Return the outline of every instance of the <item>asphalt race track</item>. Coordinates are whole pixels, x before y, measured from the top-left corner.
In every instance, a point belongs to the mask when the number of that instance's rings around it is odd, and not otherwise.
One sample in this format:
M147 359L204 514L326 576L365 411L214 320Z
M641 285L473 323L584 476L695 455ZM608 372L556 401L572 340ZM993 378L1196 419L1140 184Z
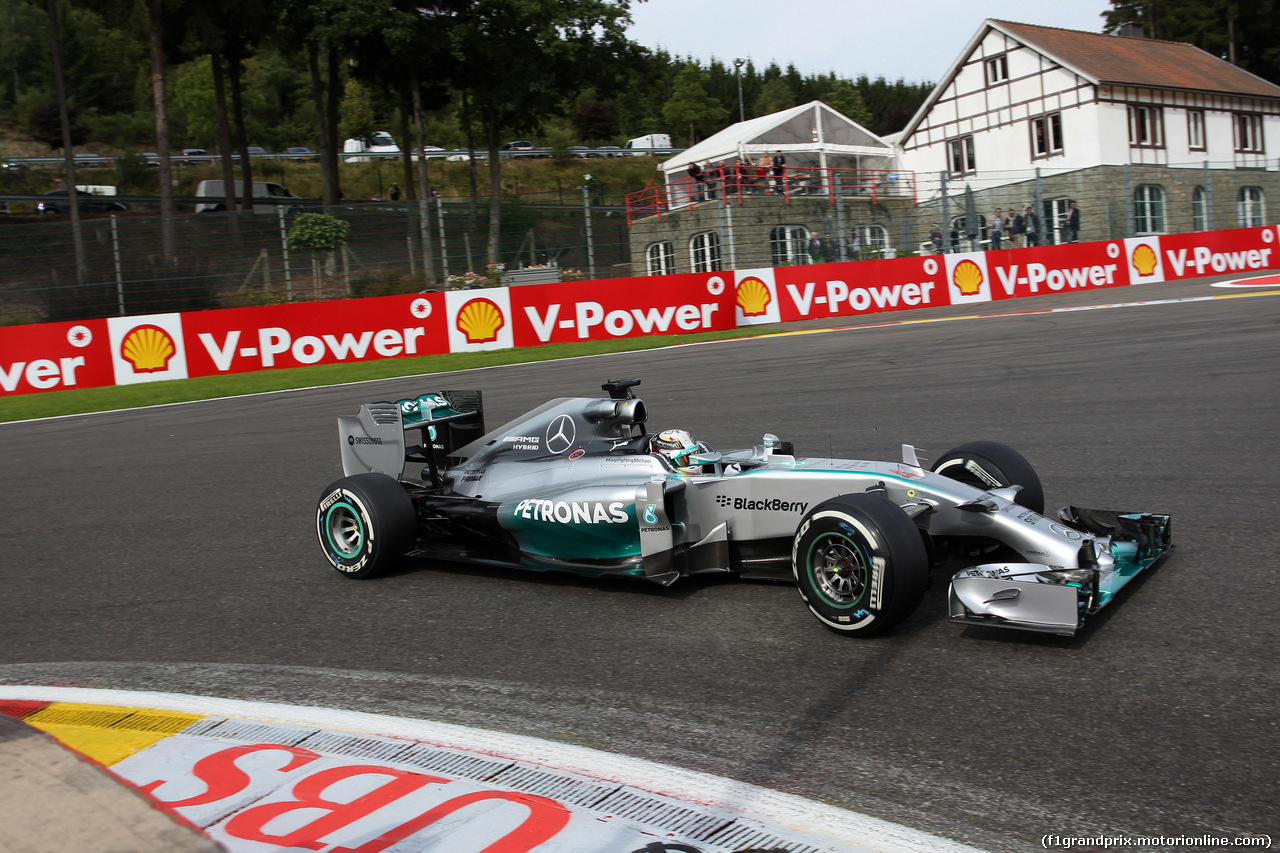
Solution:
M984 310L1009 313L1157 299L1161 304L965 319L954 309L870 318L895 325L698 346L0 426L2 590L0 682L162 691L322 706L451 722L568 742L713 773L847 807L998 852L1040 849L1042 835L1280 835L1280 666L1280 572L1276 528L1280 463L1280 292L1211 289L1207 280L994 303ZM766 430L794 442L798 454L897 459L905 441L932 458L963 442L990 438L1019 448L1039 470L1049 505L1171 512L1177 552L1131 585L1073 639L947 624L944 577L937 577L920 610L888 637L848 640L822 628L789 585L702 578L662 589L631 582L448 567L410 560L394 575L356 583L327 568L314 540L314 502L340 471L334 419L366 401L443 388L483 388L490 429L554 396L592 396L606 379L639 376L653 429L682 425L722 450L754 444Z

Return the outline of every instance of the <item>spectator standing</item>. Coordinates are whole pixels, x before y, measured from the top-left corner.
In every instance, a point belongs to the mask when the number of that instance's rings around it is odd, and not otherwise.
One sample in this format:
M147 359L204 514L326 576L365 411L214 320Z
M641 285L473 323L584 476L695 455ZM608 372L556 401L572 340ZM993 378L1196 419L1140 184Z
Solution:
M822 261L829 263L839 260L839 246L832 237L830 233L826 233L822 242Z
M939 227L938 223L934 222L928 236L932 251L936 253L942 251L942 232Z
M717 196L718 179L723 177L724 170L723 166L719 167L714 167L709 159L705 161L703 168L703 173L706 183L707 197L714 200Z
M785 168L786 161L781 151L777 150L774 154L770 161L772 177L772 186L777 188L777 192L783 192Z
M807 245L807 252L809 256L811 264L822 263L823 245L821 240L815 232L811 237Z
M1004 219L1001 208L996 208L990 223L989 234L991 248L997 250L1001 249L1003 233L1005 226Z
M393 202L399 201L401 196L401 190L398 185L398 184L394 183L389 187L388 194L389 198Z
M1015 213L1010 217L1008 217L1009 225L1010 243L1015 247L1022 247L1025 222L1023 215L1019 213Z
M702 202L705 198L704 185L705 177L701 167L696 161L692 161L687 168L688 175L693 182L692 190L692 202Z
M1025 235L1025 246L1032 247L1039 245L1039 218L1032 207L1027 207L1023 217L1023 228Z
M1080 216L1076 201L1073 200L1069 202L1069 209L1062 219L1062 234L1064 243L1073 243L1077 242L1080 224Z

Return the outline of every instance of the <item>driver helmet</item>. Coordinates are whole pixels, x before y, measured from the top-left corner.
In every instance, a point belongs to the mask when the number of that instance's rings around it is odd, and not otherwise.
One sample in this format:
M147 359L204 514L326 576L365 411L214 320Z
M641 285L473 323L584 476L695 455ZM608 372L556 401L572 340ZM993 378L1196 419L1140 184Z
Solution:
M689 463L688 456L700 452L701 448L689 432L683 429L666 429L650 439L650 451L665 458L677 472L688 474L696 474L701 472L701 465Z

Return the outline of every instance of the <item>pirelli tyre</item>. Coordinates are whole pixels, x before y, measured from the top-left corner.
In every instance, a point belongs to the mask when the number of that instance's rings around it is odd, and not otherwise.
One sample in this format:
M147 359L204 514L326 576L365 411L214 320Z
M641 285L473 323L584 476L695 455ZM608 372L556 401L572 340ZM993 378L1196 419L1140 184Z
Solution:
M869 636L890 629L907 617L918 606L927 585L929 565L925 545L913 521L902 509L883 496L875 494L851 494L826 501L811 509L798 527L793 541L792 558L793 572L799 592L812 613L828 628L848 636Z
M366 578L392 567L415 545L417 528L416 512L410 497L395 479L381 473L362 473L343 478L334 482L323 492L317 507L316 526L319 543L331 565L342 574L354 578Z
M1045 499L1042 484L1033 467L1020 453L1004 444L990 441L978 441L958 446L942 456L934 463L931 471L984 490L1017 485L1022 487L1017 493L1015 502L1039 514L1044 513Z

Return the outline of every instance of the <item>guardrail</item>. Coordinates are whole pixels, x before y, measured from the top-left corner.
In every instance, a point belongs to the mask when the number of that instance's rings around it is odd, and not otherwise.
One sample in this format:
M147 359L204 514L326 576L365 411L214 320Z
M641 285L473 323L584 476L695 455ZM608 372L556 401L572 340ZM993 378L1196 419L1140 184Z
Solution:
M685 149L679 148L631 149L616 147L588 148L575 146L569 149L549 147L499 151L501 158L533 157L538 158L552 157L566 150L576 158L600 158L638 156L668 157ZM65 162L65 157L13 157L0 161L0 169L18 169L32 167L60 168ZM422 155L425 159L468 159L473 153L476 159L487 159L488 151L474 149L441 149L425 151ZM249 154L250 161L315 162L321 157L319 151L308 154L290 153ZM77 166L83 168L111 168L122 155L77 154L75 158ZM373 159L399 160L402 155L398 152L354 152L342 151L338 156L341 162L358 162ZM173 165L208 164L221 162L221 156L216 154L186 155L176 153L170 156ZM146 152L141 154L148 166L158 165L160 159L157 154ZM237 151L232 156L233 161L241 159ZM414 154L411 159L417 160L420 155Z

